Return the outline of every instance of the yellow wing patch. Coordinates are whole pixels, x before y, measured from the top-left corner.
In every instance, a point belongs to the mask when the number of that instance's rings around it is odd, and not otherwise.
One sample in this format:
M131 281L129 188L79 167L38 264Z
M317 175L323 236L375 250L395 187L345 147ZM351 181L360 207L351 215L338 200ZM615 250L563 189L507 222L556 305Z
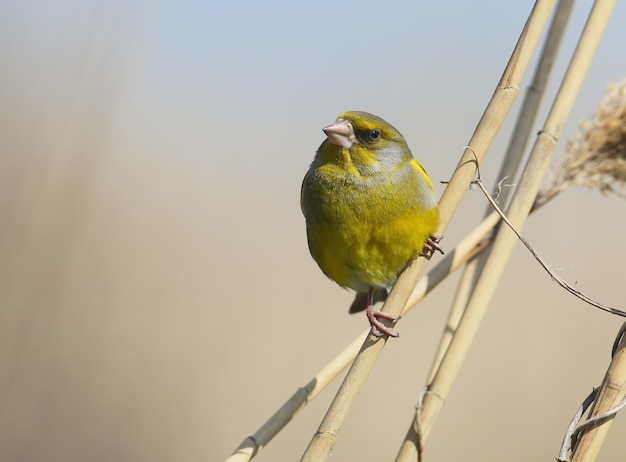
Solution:
M424 178L432 191L434 191L434 187L430 178L424 169L419 163L416 159L412 159L411 162L412 167L416 169Z

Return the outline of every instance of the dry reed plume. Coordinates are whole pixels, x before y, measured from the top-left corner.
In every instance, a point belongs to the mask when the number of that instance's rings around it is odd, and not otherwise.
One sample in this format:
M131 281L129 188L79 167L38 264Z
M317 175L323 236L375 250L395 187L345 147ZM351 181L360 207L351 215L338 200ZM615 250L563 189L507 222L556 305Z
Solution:
M561 192L574 186L583 186L598 190L605 195L610 193L623 194L617 189L626 185L626 79L621 82L610 84L593 117L579 123L579 130L573 139L569 141L563 154L554 167L548 181L542 188L535 203L534 208L541 206Z

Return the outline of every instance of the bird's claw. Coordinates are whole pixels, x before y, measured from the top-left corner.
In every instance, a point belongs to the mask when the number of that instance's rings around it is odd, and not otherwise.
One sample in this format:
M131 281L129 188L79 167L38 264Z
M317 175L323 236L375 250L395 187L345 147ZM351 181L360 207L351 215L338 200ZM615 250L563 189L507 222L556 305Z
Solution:
M385 312L381 311L373 311L369 306L366 312L369 322L371 326L371 332L374 336L379 337L383 337L385 334L391 337L398 338L399 334L395 332L386 326L381 322L377 319L380 318L390 320L395 322L401 318L399 316L395 316Z
M438 244L442 240L443 236L434 235L430 235L427 240L421 253L421 255L429 259L430 259L433 254L438 251L442 254L444 254L443 248Z

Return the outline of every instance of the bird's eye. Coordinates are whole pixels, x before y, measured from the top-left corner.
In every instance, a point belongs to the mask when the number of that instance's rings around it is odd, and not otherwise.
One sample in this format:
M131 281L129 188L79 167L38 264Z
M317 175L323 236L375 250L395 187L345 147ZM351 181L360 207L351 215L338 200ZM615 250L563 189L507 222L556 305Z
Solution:
M377 140L380 136L380 131L378 130L371 130L369 133L369 138L372 140Z

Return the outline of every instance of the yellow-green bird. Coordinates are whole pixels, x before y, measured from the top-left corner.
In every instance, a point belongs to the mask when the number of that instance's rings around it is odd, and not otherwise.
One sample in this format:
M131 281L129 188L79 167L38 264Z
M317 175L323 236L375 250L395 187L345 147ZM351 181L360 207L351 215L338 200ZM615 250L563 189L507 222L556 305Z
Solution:
M310 253L325 275L343 287L355 290L357 295L349 311L355 313L365 309L374 336L399 336L377 318L397 320L397 318L372 308L376 302L385 300L389 289L407 263L421 254L429 256L436 250L443 253L438 244L440 238L434 235L440 223L439 210L432 182L421 165L415 160L404 138L397 129L381 118L365 112L352 111L341 114L334 123L323 129L327 137L319 148L303 180L301 191L301 206L305 219Z

